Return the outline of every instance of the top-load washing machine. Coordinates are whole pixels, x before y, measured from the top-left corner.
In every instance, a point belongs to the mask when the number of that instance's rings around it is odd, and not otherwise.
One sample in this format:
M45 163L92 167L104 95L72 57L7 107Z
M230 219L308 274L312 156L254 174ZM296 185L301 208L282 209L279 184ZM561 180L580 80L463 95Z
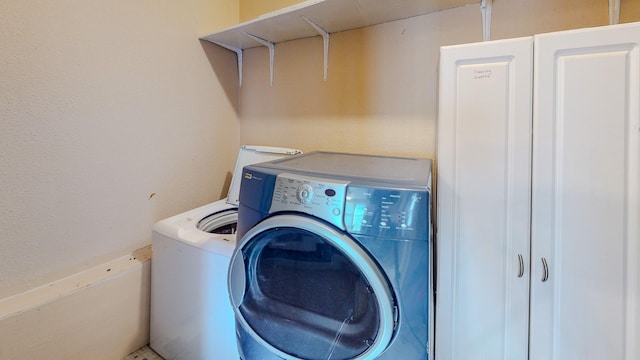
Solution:
M429 358L433 328L433 306L431 245L431 160L321 152L316 152L244 167L238 222L238 243L231 260L229 271L229 291L236 318L236 329L241 358L245 360L310 360L344 359L425 360Z
M300 154L300 150L271 147L243 146L239 153L227 198L209 204L163 220L155 224L152 229L151 307L150 332L150 346L167 360L181 359L188 360L235 360L239 358L236 343L233 315L227 290L227 272L230 257L235 247L238 200L242 167L246 165Z

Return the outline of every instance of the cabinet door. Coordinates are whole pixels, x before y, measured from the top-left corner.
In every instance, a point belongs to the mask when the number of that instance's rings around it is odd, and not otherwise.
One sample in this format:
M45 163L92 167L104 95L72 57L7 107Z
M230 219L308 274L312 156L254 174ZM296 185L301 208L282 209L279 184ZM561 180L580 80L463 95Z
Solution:
M532 38L522 38L441 48L438 138L438 174L437 189L438 205L437 250L436 359L445 360L481 359L494 360L518 360L527 358L528 338L529 253L530 237L530 166L531 152Z
M640 86L639 81L640 59L640 24L622 25L541 35L535 37L535 49L532 226L531 329L530 360L613 359L640 360L640 274L638 166L639 162L638 133Z

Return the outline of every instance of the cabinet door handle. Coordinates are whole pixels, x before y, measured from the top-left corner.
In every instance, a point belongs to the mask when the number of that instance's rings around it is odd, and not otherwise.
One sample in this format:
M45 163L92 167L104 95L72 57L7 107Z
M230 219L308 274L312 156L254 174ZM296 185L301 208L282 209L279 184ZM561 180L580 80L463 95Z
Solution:
M544 257L542 258L541 258L543 266L543 275L541 280L542 282L546 282L548 280L549 276L549 274L547 261Z
M519 266L518 278L519 278L523 277L524 273L524 263L522 254L518 254Z

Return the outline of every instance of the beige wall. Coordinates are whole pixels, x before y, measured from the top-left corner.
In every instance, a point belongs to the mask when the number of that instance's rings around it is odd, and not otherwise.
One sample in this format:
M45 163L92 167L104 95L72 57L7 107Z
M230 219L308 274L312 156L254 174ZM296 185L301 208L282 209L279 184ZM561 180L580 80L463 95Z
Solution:
M149 343L150 313L150 268L151 248L147 247L137 251L31 291L0 300L0 360L68 359L117 360Z
M107 261L150 243L150 227L157 220L220 198L228 172L232 171L239 142L235 56L197 38L215 28L236 24L238 17L238 0L132 1L22 1L0 0L0 160L0 299L49 282Z
M322 79L322 40L318 37L276 44L274 84L269 86L269 55L265 47L245 51L244 79L240 97L241 141L248 143L258 142L298 148L307 151L316 149L365 153L435 157L439 46L482 41L481 8L476 4L428 15L331 35L328 81ZM608 2L604 0L511 0L493 2L492 39L524 36L544 32L608 24ZM621 22L640 21L640 0L622 0Z

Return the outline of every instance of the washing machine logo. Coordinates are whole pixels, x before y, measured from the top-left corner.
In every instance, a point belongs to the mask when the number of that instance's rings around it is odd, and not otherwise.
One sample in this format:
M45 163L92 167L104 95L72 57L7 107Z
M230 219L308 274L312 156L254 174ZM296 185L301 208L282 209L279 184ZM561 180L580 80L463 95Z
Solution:
M262 178L254 176L252 173L247 172L245 173L244 174L244 178L248 180L262 180Z

